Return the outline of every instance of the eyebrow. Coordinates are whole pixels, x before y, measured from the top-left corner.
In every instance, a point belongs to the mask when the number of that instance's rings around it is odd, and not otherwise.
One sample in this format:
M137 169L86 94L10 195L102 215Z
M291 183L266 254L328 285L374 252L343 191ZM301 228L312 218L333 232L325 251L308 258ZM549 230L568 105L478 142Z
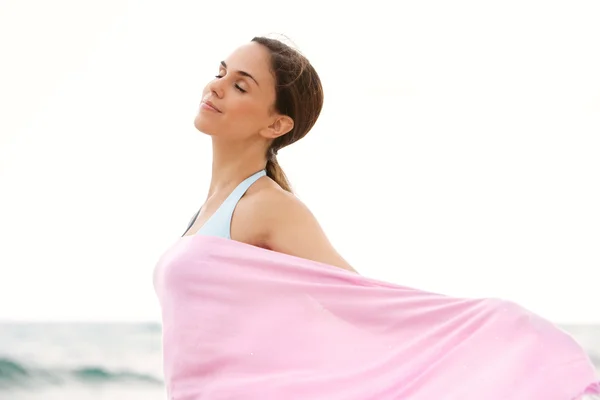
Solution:
M244 71L240 71L242 70L238 71L237 72L237 73L243 76L249 77L250 78L255 82L258 87L259 85L255 78L250 74ZM226 65L225 61L221 61L221 66L222 64L223 68L227 69L227 63Z

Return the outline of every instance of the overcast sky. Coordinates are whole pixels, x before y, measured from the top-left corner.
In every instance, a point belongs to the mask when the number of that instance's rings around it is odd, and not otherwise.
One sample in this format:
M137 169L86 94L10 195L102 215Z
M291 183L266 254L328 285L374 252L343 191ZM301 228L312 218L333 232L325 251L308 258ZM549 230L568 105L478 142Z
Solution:
M159 320L159 310L152 284L152 271L161 254L179 237L205 198L210 176L210 140L192 126L203 86L217 73L220 60L256 35L283 33L312 61L323 82L326 101L320 120L306 138L279 153L280 161L300 197L315 214L339 252L363 275L448 295L506 297L556 322L600 322L600 225L600 4L596 1L475 1L361 2L327 9L324 2L237 1L221 2L179 1L46 1L0 0L0 320Z

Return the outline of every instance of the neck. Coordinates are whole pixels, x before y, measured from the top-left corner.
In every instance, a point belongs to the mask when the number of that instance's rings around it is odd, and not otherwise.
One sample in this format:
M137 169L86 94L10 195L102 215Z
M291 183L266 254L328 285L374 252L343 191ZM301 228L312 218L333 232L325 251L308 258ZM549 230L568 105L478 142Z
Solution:
M213 150L213 157L211 181L208 196L209 197L216 193L223 191L230 191L235 186L248 177L266 167L265 149L262 143L226 142L213 138L212 144Z

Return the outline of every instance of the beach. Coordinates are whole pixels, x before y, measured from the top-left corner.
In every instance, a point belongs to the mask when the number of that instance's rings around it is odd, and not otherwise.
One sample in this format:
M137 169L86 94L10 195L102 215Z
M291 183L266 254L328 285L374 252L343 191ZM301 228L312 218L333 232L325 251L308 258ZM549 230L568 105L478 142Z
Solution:
M0 398L15 400L165 400L166 394L162 378L161 327L156 323L0 323ZM600 325L561 325L560 327L571 334L587 351L596 367L600 372Z

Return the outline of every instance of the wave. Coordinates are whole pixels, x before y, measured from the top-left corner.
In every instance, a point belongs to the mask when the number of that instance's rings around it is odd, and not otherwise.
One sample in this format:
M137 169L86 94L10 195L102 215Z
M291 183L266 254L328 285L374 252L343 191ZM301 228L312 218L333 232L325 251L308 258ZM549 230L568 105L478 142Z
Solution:
M60 368L39 368L28 366L13 359L0 357L0 388L15 386L24 387L22 386L55 385L61 385L74 383L87 384L130 383L153 385L163 385L163 381L157 377L147 374L124 370L112 370L98 366L84 366L70 369Z

